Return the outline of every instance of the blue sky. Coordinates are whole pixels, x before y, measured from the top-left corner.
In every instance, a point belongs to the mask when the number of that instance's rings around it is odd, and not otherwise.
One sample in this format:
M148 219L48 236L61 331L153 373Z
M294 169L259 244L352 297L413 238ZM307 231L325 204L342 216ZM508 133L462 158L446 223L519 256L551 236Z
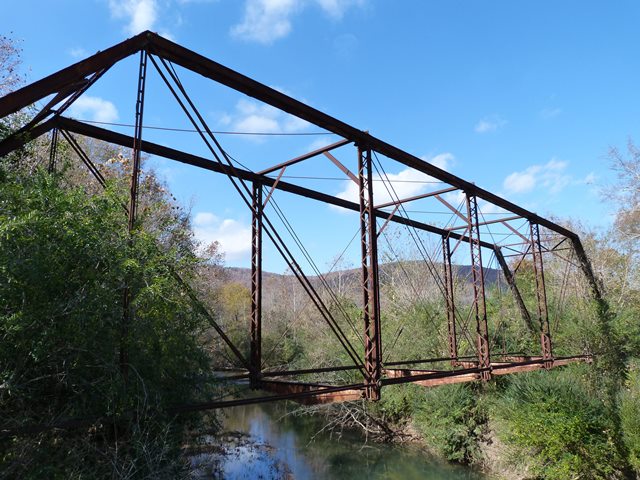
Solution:
M3 4L2 31L21 41L24 67L31 82L147 28L307 103L540 214L579 220L594 227L606 227L611 220L611 209L602 203L598 191L612 179L606 154L611 146L624 147L628 138L640 138L640 28L640 3L633 1L600 2L590 1L428 1L320 0L149 0L45 1L26 0ZM337 139L314 128L255 101L183 72L181 76L214 130L303 134L279 137L219 136L227 151L256 171ZM192 210L196 234L204 241L220 239L229 265L247 265L250 215L223 178L154 158L150 163L163 175L177 198ZM327 269L357 231L357 217L317 203L277 193L275 198L321 269ZM137 59L129 59L105 76L71 112L76 118L132 124ZM350 199L352 186L329 161L320 157L286 172L289 176L341 178L337 180L298 179L302 184ZM145 124L188 129L188 124L156 76L150 75ZM430 180L382 158L401 196L427 191ZM147 131L148 139L205 155L206 151L193 134ZM265 269L283 272L284 265L267 245ZM335 156L354 169L354 147L344 147ZM346 264L357 262L357 245L352 244L345 257ZM422 220L445 225L436 214L418 213ZM427 203L419 212L436 210ZM501 212L484 209L487 216ZM411 246L400 247L410 256ZM385 199L381 188L375 195Z

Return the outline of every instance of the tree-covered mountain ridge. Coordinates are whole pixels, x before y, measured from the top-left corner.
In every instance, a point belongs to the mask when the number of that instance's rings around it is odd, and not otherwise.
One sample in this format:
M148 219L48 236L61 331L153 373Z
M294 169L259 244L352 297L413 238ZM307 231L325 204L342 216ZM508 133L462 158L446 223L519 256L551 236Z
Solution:
M431 266L439 277L437 283L428 266L425 262L418 260L408 260L382 263L379 267L380 288L384 290L385 286L396 285L400 282L407 283L407 288L421 291L430 286L434 289L438 289L438 283L443 281L442 264L436 263ZM362 272L360 268L346 268L325 273L321 275L335 293L340 293L354 301L359 302L362 295ZM456 285L461 292L461 299L465 298L472 285L472 267L467 265L452 264L452 270ZM268 295L270 288L284 283L299 286L299 282L291 272L278 273L262 271L263 292ZM249 289L251 285L251 269L243 267L225 267L222 276L223 282L240 284ZM485 285L489 288L500 285L505 288L505 280L501 271L497 269L484 267ZM317 275L309 275L308 277L313 285L318 288L322 287L322 279ZM408 279L422 279L423 283L416 285L416 281Z

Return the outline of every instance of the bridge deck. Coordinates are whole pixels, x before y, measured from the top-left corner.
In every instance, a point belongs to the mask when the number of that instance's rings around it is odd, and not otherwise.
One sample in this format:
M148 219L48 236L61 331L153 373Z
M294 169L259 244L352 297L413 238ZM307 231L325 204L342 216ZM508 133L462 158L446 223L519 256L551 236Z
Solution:
M362 386L344 390L334 391L336 387L331 385L318 383L278 380L262 380L259 385L260 389L277 394L277 396L285 395L290 399L306 405L336 403L357 400L364 398L364 390ZM482 371L475 362L456 362L462 368L451 370L421 369L387 368L383 369L382 385L412 383L426 387L435 387L448 384L472 382L480 380ZM540 356L508 356L501 362L492 362L489 370L492 375L503 375L554 368L580 362L590 363L593 357L586 355L554 358L550 365ZM265 399L257 398L255 403L261 403ZM320 369L325 372L331 369ZM271 397L267 397L268 401L272 401Z

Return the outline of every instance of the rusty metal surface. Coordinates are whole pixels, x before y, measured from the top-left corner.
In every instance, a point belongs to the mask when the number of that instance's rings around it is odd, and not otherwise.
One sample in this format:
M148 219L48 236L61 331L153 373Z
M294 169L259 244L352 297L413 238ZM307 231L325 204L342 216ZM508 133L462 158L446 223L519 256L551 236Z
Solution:
M494 251L495 256L502 270L505 279L512 293L523 320L531 332L536 332L536 330L521 294L518 288L512 271L505 259L499 246L495 246Z
M280 163L262 171L256 172L260 175L266 175L271 173L279 169L293 165L314 157L325 153L337 148L347 145L352 142L348 140L341 140L303 155L294 158L288 161Z
M313 395L293 397L292 400L305 405L310 405L336 403L358 400L366 397L364 389L350 388L334 391L330 385L296 382L275 381L264 381L260 382L260 389L282 395L296 395L313 393Z
M278 190L309 198L357 212L359 212L359 204L294 184L283 181L276 182L275 179L242 169L236 167L233 171L227 167L209 159L143 140L141 149L148 154L155 155L214 172L234 176L239 179L259 183L266 186L271 186L275 185ZM129 148L133 140L130 136L105 129L64 117L52 119L48 129L39 129L40 136L56 126L78 134L87 136L118 145ZM451 238L468 242L469 237L408 218L396 215L392 215L376 208L374 212L377 218L386 219L390 217L390 221L439 235L447 235ZM484 241L479 244L483 247L493 249L494 244ZM0 152L2 152L3 142L0 142Z
M305 104L150 32L143 33L8 95L0 99L0 119L50 95L54 96L41 111L19 131L0 142L0 156L4 156L36 138L53 130L49 164L54 170L59 131L97 180L104 186L105 182L99 170L70 134L84 135L132 149L130 204L126 207L129 232L135 229L140 156L143 151L224 175L229 179L252 215L250 359L246 359L217 324L187 284L181 283L190 297L209 317L213 326L246 369L252 387L278 392L275 396L210 402L194 405L176 406L172 411L176 413L288 399L317 403L380 398L382 386L410 382L428 386L488 379L492 376L560 366L579 361L591 361L589 356L553 358L544 273L544 253L559 255L556 250L568 239L596 300L602 304L602 290L595 277L579 237L568 229L523 208ZM448 357L429 359L382 362L382 350L378 236L390 222L438 235L442 238L443 279L437 274L442 283L447 317ZM264 209L275 189L359 212L363 308L364 356L350 342L327 302L304 272ZM339 141L256 173L235 167L178 78L173 63L250 96L342 137ZM262 248L263 234L270 240L348 355L354 365L279 371L262 371ZM516 284L515 274L527 255L532 255L536 286L537 314L542 356L495 354L490 351L482 248L494 252L524 320L531 327L533 323ZM140 56L134 137L129 136L62 117L61 113L118 61L138 52ZM214 158L201 157L143 140L143 114L147 58L151 62ZM377 153L448 184L444 189L375 205L373 195L372 155ZM359 199L356 203L281 180L286 168L319 155L325 155L358 185ZM472 315L476 328L474 356L459 356L458 337L468 331L468 325L457 328L456 303L451 256L462 242L469 244L473 293ZM403 203L434 197L466 223L461 226L442 228L398 214ZM309 375L350 370L359 371L363 382L345 386L266 380L262 377ZM508 264L500 246L480 238L480 226L503 225L522 240L521 244L505 245L520 258L514 268ZM334 157L329 151L355 143L358 157L358 171L353 173ZM487 221L479 219L478 198L516 215ZM466 199L466 213L457 209L440 195L462 189ZM387 367L421 363L449 363L449 370L392 369ZM553 249L543 245L540 236L540 226L556 234ZM130 319L129 295L125 289L124 299L123 339ZM529 220L529 235L524 234L507 222L518 219ZM125 349L120 359L123 369L127 362ZM271 187L264 202L263 187ZM266 176L280 169L277 178ZM377 218L384 220L382 228L377 227ZM450 239L457 241L452 251ZM393 206L393 212L381 210ZM57 112L53 107L62 102Z
M474 296L473 305L476 323L476 331L477 351L479 366L482 370L481 375L484 381L490 379L490 350L486 307L484 271L482 259L480 240L480 234L478 224L478 209L477 198L473 195L466 193L467 213L467 220L469 224L470 250L471 265L473 289Z
M0 118L7 116L49 95L54 94L72 85L84 82L87 75L91 75L104 68L108 68L119 61L138 52L147 45L150 36L155 35L150 32L144 32L136 36L89 57L55 73L11 93L0 99Z
M376 222L374 213L373 180L371 150L358 146L357 150L358 160L358 174L357 178L359 197L362 283L363 303L363 320L365 336L365 358L364 362L367 386L366 391L366 398L377 401L380 397L381 364L382 360L380 323L380 299L379 284Z
M531 250L533 258L533 264L535 280L537 307L538 319L540 331L541 345L542 354L546 367L550 367L552 363L552 345L548 314L548 310L546 288L540 234L538 225L530 222L531 246Z
M253 187L252 198L253 202L252 221L251 264L251 314L250 337L250 362L251 366L250 377L252 387L257 387L260 378L262 363L262 274L262 211L263 207L262 198L262 185L254 182Z
M458 190L457 187L450 187L446 188L406 198L400 199L399 201L395 200L385 203L374 206L379 209L406 203L412 202L418 200L427 198Z
M442 236L443 265L445 305L447 317L447 337L449 350L449 354L451 359L452 365L455 365L458 360L458 351L456 325L455 297L453 276L451 260L451 255L450 242L448 236Z

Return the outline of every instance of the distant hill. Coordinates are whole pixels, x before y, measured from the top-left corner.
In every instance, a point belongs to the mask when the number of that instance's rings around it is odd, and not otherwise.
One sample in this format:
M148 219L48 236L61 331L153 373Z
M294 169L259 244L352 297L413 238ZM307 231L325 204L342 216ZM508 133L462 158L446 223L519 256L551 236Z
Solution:
M423 292L438 288L425 263L418 261L410 261L408 262L393 262L380 265L379 272L381 288L383 289L388 286L402 284L417 291ZM353 269L341 270L323 275L332 290L360 303L361 293L361 269ZM299 287L299 283L293 274L280 274L269 272L263 272L263 290L266 296L270 294L275 294L274 290L280 291ZM226 267L224 282L236 282L250 288L251 282L251 272L250 268ZM471 293L471 265L453 265L452 269L459 285L466 296ZM499 270L490 268L484 268L485 284L488 288L495 284L503 276ZM314 286L321 287L321 281L318 277L309 275L309 278ZM442 279L442 264L435 264L437 275Z

